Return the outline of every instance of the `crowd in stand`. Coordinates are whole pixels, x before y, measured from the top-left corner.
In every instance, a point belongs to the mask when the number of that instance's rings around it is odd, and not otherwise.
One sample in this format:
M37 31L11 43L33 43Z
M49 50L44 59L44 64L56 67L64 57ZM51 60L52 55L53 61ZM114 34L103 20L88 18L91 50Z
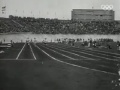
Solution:
M52 19L46 18L47 19L43 18L38 18L38 19L27 17L22 18L20 17L10 16L9 19L0 19L0 33L17 32L28 32L44 34L119 34L120 32L120 28L118 27L119 23L118 21L81 21L65 20Z
M1 19L0 20L0 33L8 33L21 32L25 29L21 27L12 20L8 18L3 18Z

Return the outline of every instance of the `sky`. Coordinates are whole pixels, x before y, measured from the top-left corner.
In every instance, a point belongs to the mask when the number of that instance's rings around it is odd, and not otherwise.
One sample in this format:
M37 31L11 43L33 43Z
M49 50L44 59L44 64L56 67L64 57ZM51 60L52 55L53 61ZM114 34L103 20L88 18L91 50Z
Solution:
M120 3L120 0L0 0L0 11L2 10L2 7L5 6L6 6L6 13L4 14L3 15L1 11L0 14L0 17L8 17L8 15L12 15L24 17L23 16L31 17L42 18L50 18L67 19L71 19L71 13L72 9L92 9L92 7L95 9L101 9L101 5L113 5L113 9L115 12L115 18L116 20L120 20L120 5L119 7Z

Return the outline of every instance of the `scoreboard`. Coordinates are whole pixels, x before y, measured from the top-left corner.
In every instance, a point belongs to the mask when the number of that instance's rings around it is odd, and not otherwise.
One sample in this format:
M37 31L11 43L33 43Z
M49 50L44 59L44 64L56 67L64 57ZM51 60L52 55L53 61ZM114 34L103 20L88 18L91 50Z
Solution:
M109 10L95 9L73 9L72 12L72 17L71 15L72 18L70 19L75 20L79 20L83 21L83 20L87 21L94 20L107 20L105 21L111 20L109 21L114 20L114 15L115 17L114 12L113 10Z

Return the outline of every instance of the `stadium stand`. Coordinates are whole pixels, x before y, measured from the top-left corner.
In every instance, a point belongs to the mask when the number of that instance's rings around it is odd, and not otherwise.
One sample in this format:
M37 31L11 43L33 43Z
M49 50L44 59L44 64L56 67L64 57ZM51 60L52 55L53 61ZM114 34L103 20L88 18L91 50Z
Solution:
M86 21L88 22L82 21L66 20L51 19L47 18L46 19L44 18L38 18L38 19L27 17L23 17L11 16L7 19L0 19L0 33L5 33L12 32L10 33L19 32L30 32L42 34L119 34L120 32L120 30L118 26L119 26L119 22L117 21Z

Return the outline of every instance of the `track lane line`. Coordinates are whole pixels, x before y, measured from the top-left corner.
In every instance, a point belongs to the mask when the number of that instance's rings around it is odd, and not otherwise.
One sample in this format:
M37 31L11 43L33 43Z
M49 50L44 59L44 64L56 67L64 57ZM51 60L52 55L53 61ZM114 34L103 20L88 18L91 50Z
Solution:
M84 49L85 50L81 49L81 51L85 51L85 52L92 52L92 53L96 53L96 51L90 50L89 49L87 50L87 49ZM97 52L97 54L99 54L104 56L111 56L111 55L106 55L110 53L105 53L104 54L100 52ZM118 59L120 59L120 55L119 56L112 56L113 57ZM71 46L75 48L78 49L77 47ZM63 47L67 47L65 45ZM62 45L59 45L62 46ZM70 46L69 47L70 47ZM80 48L79 49L80 49ZM115 54L114 54L115 55Z
M98 61L98 58L97 60L95 59L89 58L82 56L81 56L78 54L67 51L66 51L62 49L62 50L58 48L49 46L48 47L59 50L60 51L66 52L80 57L87 58L83 60L89 60L87 59L94 61ZM101 64L97 66L108 67L109 69L109 66L106 66ZM80 59L75 59L78 61ZM87 63L86 61L85 63ZM106 63L107 63L107 62L106 61Z
M35 60L36 60L36 57L30 44L29 44L32 54Z
M80 55L75 53L64 50L62 48L60 49L61 48L51 47L57 49L58 50L72 54L77 56L91 60L95 60L97 59L90 58L83 56ZM48 46L49 47L52 45Z
M63 54L56 51L48 48L44 46L40 45L41 46L50 50L61 55L70 59L71 60L79 60L74 58L73 58Z
M26 44L26 42L18 54L16 58L17 61L24 48Z
M103 54L99 52L98 51L97 54L99 54L105 56L110 56L112 55L107 55L107 53L105 54ZM86 50L82 50L82 51L95 53L97 53L96 52ZM120 56L111 56L118 59L120 59Z
M93 51L102 52L112 54L116 55L120 55L120 54L116 53L107 52L103 51L94 50L90 50Z
M65 55L63 54L58 52L48 48L42 45L39 46L41 46L54 52L66 57L70 59L71 60L81 61L78 59L77 59L67 56L69 55ZM109 68L109 66L101 65L101 64L97 66L105 67ZM88 62L84 62L89 64L91 63ZM96 60L91 60L94 61L98 61ZM59 50L59 49L58 48L58 50ZM84 58L84 60L85 60L85 59ZM82 59L82 61L83 61L83 60Z
M94 50L91 48L90 48L87 50L93 51L102 52L108 54L119 55L120 55L119 53L114 53L103 51ZM73 47L77 48L78 47L72 46Z
M113 61L117 61L120 62L116 59L112 59L104 57L101 57L97 55L87 53L79 51L76 51L72 49L71 51L72 51L85 54L88 55L101 58ZM63 48L59 47L57 48L65 49L67 48ZM52 46L53 46L53 45L52 44Z
M49 57L56 61L67 64L73 66L81 68L90 70L100 72L108 74L115 75L117 76L119 74L113 73L108 72L95 69L92 69L85 67L73 64L65 62L55 58L49 54L45 51L41 49L41 48L36 45L35 44L36 47Z
M94 54L95 52L92 51L94 51L95 51L100 54L105 56L108 56L106 54L110 54L117 55L119 56L112 56L119 59L120 59L120 54L116 53L112 53L103 51L94 50L89 49L85 49L81 51L86 51L90 52L91 50ZM80 48L73 46L64 45L63 47L68 47L66 46L71 47L73 47L77 49L81 49ZM102 54L100 53L104 52L104 54ZM61 44L60 46L62 46ZM109 56L110 56L111 55L109 55Z

